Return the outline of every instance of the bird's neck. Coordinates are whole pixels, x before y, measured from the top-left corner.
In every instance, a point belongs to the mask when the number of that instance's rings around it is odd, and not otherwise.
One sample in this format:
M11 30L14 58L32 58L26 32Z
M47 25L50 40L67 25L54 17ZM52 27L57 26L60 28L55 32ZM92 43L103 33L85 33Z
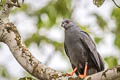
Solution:
M75 26L68 26L70 27L66 27L65 30L68 30L74 27Z

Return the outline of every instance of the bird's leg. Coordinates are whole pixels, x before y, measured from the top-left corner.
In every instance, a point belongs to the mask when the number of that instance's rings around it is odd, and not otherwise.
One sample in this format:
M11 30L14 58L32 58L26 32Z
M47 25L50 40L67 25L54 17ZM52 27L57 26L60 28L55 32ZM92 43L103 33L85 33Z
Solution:
M65 75L67 76L71 76L76 72L77 68L76 66L74 69L70 74L66 73Z
M88 65L87 61L85 64L84 73L83 75L79 74L79 77L82 78L86 77L87 71L87 63Z

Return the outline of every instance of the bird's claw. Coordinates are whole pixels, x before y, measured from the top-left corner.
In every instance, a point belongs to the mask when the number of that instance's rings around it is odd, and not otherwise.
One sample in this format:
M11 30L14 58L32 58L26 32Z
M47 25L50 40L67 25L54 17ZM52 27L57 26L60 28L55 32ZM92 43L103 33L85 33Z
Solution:
M80 78L85 78L87 76L85 75L79 75Z
M66 73L65 76L72 76L72 74Z

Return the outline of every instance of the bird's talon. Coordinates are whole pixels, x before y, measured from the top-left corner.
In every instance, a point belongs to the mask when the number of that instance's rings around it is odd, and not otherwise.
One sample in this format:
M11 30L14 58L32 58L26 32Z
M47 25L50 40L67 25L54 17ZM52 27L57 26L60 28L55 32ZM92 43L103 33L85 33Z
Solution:
M66 73L65 76L71 76L71 74Z
M79 75L80 78L85 78L87 76L85 75Z
M71 74L66 73L65 75L67 76L71 76L76 72L77 68L76 66L73 71L72 70Z

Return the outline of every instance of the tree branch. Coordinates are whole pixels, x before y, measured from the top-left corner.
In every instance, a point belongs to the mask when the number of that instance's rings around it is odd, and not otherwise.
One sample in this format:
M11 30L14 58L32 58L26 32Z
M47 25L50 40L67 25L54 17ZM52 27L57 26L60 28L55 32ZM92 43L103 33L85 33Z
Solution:
M94 74L85 78L84 80L120 80L120 65L113 68L109 69L108 69L104 71Z
M120 8L120 6L113 0L112 0L117 7Z
M32 75L41 80L80 80L80 78L79 77L73 78L75 77L69 77L63 76L65 75L60 72L58 72L50 68L43 64L34 57L31 53L22 43L21 38L16 28L16 26L8 21L8 17L10 12L10 9L14 6L8 6L11 4L10 0L7 0L7 2L3 7L3 8L0 12L0 42L3 42L8 45L9 48L13 55L19 63L19 65L20 63L22 67ZM94 74L85 78L84 80L119 80L120 78L120 66L117 66L117 67L110 69L104 71L99 73Z

